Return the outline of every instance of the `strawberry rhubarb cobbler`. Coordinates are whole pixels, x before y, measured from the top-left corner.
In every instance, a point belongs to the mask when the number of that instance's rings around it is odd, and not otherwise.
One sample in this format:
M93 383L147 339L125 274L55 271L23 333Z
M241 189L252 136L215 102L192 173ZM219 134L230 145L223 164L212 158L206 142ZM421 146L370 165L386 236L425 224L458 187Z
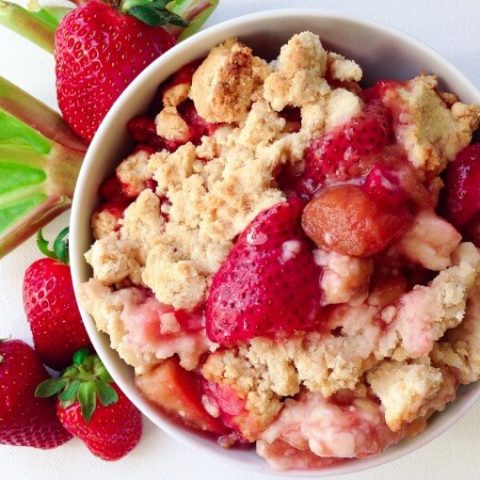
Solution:
M276 469L316 468L372 455L424 429L430 416L454 399L458 387L480 379L480 254L475 244L480 245L480 144L470 144L480 121L480 106L461 103L454 94L441 91L435 76L422 74L408 81L383 80L368 88L361 87L362 70L356 62L324 49L317 35L305 32L293 36L271 64L253 54L251 48L232 38L213 48L205 59L186 66L161 85L148 114L131 120L127 128L136 146L99 189L101 201L90 221L95 241L85 256L94 273L80 288L80 300L122 359L135 369L137 386L146 398L188 426L216 436L221 447L255 443L258 454Z

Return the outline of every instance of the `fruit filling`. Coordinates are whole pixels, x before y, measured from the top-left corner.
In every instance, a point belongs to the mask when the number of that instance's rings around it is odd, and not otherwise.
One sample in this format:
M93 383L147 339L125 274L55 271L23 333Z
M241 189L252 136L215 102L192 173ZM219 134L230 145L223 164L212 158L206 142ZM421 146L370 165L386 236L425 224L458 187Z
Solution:
M217 439L223 449L255 443L257 453L276 469L313 469L374 455L426 428L430 417L454 400L457 386L480 380L480 312L477 299L480 286L480 204L476 178L480 173L480 146L470 142L480 123L480 106L464 104L453 94L440 91L436 76L422 74L408 81L382 80L371 86L362 84L362 70L356 62L324 48L317 34L305 32L294 35L281 49L277 59L269 63L234 37L211 49L207 57L186 65L160 86L147 113L129 121L127 131L134 143L132 151L99 187L99 203L91 218L94 242L85 256L92 269L92 278L80 286L80 301L123 360L135 369L137 389L166 416Z

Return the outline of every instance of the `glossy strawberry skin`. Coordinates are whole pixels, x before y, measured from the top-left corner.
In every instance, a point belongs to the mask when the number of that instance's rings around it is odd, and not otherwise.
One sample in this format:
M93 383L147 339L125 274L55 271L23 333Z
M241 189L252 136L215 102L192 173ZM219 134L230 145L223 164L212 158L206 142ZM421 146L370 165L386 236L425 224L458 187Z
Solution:
M93 454L105 460L117 460L129 453L139 442L142 432L142 419L140 413L117 386L112 384L118 395L118 401L112 405L104 406L98 403L95 411L90 421L86 422L82 416L80 404L76 402L65 409L60 404L57 400L57 415L65 429L82 440Z
M145 67L175 44L175 38L160 27L150 27L131 16L122 14L99 0L92 0L84 5L74 9L62 21L55 35L55 53L58 103L64 118L74 131L87 141L91 140L101 121L120 94Z
M445 175L445 186L441 195L441 205L443 214L455 227L460 228L467 225L480 210L480 144L472 144L463 149L449 165Z
M341 181L357 176L356 172L351 172L361 158L378 152L390 142L392 133L388 111L379 101L374 101L366 106L364 110L345 124L320 137L313 140L306 153L305 160L305 169L301 176L297 179L295 189L300 194L309 196L324 185L325 181L332 178L336 181Z
M83 347L90 346L90 341L82 321L75 299L69 266L49 258L43 258L30 265L25 273L23 285L23 299L24 307L32 332L36 350L43 362L53 369L60 370L70 364L74 352Z
M62 426L58 420L55 410L55 401L51 399L35 398L34 393L39 383L48 378L47 374L39 359L33 349L24 342L17 340L0 341L0 356L4 358L0 363L0 444L4 444L20 446L28 446L43 449L50 449L61 445L71 439L71 435Z
M206 330L210 339L224 345L229 345L258 336L286 336L297 330L305 330L314 329L318 325L322 296L319 282L321 270L314 262L310 243L301 229L300 218L303 202L294 198L287 202L276 205L258 215L243 232L227 258L213 278L206 304Z

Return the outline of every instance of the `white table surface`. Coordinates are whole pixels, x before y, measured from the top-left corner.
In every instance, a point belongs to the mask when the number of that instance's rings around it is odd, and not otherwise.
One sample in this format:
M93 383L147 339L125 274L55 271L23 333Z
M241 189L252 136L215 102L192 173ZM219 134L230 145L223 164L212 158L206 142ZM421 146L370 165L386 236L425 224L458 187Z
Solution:
M47 480L60 478L93 480L111 478L147 480L152 479L179 479L238 480L246 478L253 480L267 478L228 467L194 450L189 451L145 420L145 432L140 445L127 457L115 463L104 462L92 456L77 439L53 451L45 451L0 445L0 480L30 479ZM324 9L355 15L384 23L409 33L433 47L459 68L480 87L480 0L474 0L249 0L221 0L221 4L208 23L212 24L244 14L267 9L293 6ZM341 478L361 480L399 479L420 480L480 479L480 456L478 452L480 433L480 404L478 404L446 434L415 453L377 469ZM53 63L51 56L0 26L0 74L50 105L55 106ZM30 240L0 262L0 338L10 336L31 341L22 306L21 291L23 272L32 261L39 257L34 241ZM65 214L45 231L51 235L67 224L69 214Z

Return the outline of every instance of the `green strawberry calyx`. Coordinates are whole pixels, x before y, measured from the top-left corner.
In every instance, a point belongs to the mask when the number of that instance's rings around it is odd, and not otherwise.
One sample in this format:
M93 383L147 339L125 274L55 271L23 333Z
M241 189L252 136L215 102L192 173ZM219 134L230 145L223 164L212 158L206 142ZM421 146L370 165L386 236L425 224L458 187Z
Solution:
M172 3L170 0L123 0L120 5L120 10L123 12L135 17L147 25L155 27L169 24L181 27L185 27L189 24L182 16L178 15L167 8L167 4Z
M39 249L45 256L61 262L67 265L69 264L69 256L68 241L69 227L65 227L56 237L53 243L53 249L49 249L49 242L43 237L43 233L41 229L37 232L37 245Z
M73 364L65 369L62 375L58 378L51 378L44 381L39 384L35 392L35 397L44 398L57 396L61 407L65 409L73 405L77 402L80 404L82 416L86 422L90 421L97 407L97 398L101 405L106 406L114 404L118 401L118 395L116 391L112 386L113 381L110 375L97 355L91 355L87 348L82 348L73 355Z

